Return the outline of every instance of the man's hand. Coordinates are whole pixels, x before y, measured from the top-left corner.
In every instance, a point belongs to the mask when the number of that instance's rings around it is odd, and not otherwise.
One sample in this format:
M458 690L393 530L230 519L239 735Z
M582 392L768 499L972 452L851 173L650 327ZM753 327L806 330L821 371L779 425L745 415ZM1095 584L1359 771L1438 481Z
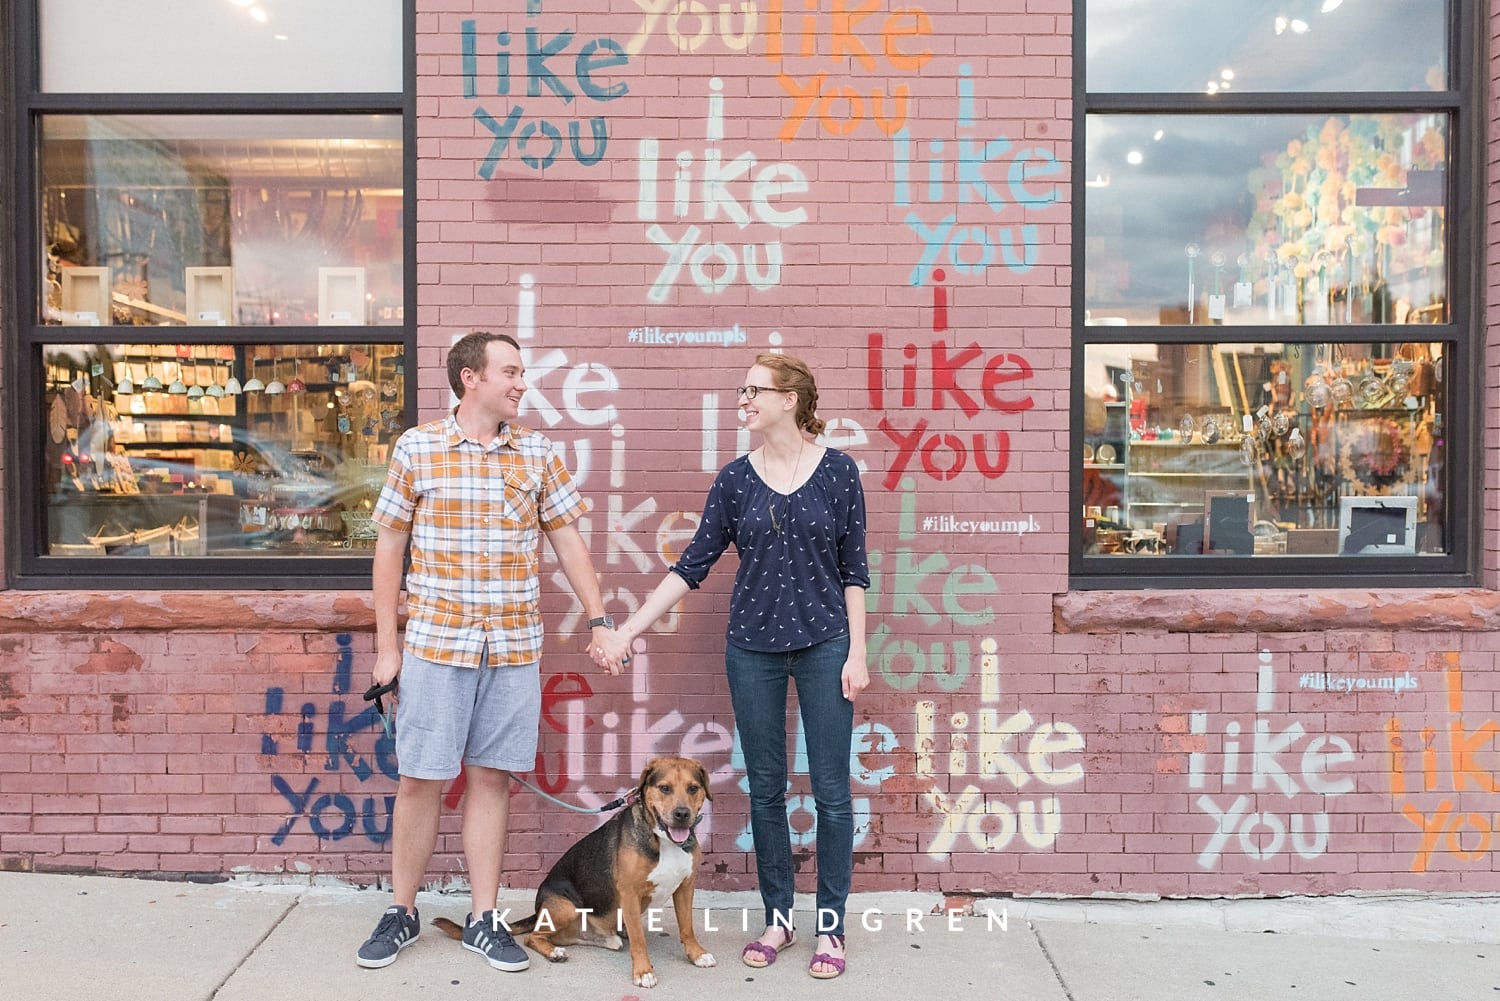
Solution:
M400 650L394 651L382 651L378 653L372 674L372 679L377 686L386 686L399 675L402 663Z
M628 640L619 630L597 625L593 630L589 648L590 658L610 675L618 675L630 660L630 645Z

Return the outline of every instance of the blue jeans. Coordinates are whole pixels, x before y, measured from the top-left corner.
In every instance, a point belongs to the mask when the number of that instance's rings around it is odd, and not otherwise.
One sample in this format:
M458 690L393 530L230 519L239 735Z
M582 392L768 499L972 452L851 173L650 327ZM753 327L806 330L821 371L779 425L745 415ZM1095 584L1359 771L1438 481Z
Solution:
M816 804L817 932L842 935L846 902L852 878L853 820L850 769L854 704L843 697L841 674L851 644L847 634L798 651L775 653L749 651L730 643L725 646L728 680L749 783L751 824L760 890L768 924L789 927L794 900L794 876L786 795L789 784L786 729L788 678L794 680L805 735L812 792Z

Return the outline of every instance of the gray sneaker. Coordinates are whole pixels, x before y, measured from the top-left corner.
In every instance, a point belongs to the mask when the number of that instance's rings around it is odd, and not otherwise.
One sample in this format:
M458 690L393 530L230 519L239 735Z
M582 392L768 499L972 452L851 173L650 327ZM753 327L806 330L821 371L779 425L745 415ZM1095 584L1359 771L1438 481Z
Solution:
M477 921L472 915L466 917L462 943L465 949L483 955L491 967L508 972L526 971L530 964L526 950L518 945L506 927L498 920L495 910L483 912Z
M420 921L415 907L409 913L403 905L392 905L383 914L374 931L358 950L357 961L359 966L367 968L382 968L393 963L401 950L415 942L420 935Z

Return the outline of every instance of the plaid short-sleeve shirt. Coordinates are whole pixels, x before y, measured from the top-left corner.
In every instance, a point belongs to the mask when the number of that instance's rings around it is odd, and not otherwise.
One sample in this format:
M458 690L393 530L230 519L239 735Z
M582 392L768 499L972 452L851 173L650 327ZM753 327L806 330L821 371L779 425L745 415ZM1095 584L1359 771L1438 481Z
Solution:
M465 435L452 415L405 431L394 447L387 478L372 517L379 526L411 536L411 565L407 576L408 608L405 647L423 660L463 667L477 667L487 641L492 665L521 665L539 660L544 635L538 607L540 532L563 527L584 513L583 501L550 441L540 433L507 424L488 447Z

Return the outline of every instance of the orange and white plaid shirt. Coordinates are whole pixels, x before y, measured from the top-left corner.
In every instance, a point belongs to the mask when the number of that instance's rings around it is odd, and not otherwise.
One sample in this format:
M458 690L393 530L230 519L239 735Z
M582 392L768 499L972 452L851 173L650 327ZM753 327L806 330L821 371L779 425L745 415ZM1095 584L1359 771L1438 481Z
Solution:
M478 667L487 642L492 665L520 665L539 661L544 633L539 608L539 533L563 527L584 513L584 501L546 436L521 427L506 424L488 447L465 435L451 415L405 431L394 446L387 478L372 517L376 525L411 536L405 648L423 660L460 667Z

